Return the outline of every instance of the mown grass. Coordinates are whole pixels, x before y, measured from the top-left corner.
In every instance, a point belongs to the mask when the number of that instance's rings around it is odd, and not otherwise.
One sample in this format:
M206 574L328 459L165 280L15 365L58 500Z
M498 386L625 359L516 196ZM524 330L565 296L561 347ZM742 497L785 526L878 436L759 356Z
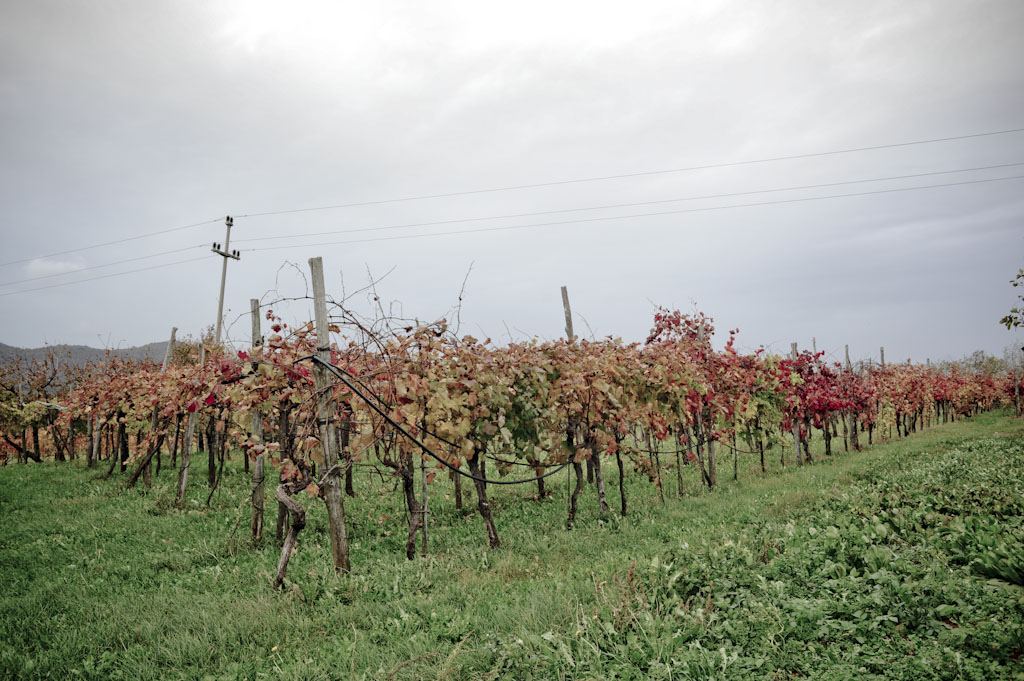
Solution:
M4 678L175 679L559 679L1024 678L1024 600L1018 576L1024 568L1024 427L1005 415L983 415L974 420L945 425L861 453L839 454L801 469L773 470L762 477L752 456L741 457L739 482L731 482L731 458L723 456L720 490L702 493L693 467L684 470L684 489L676 491L674 469L665 471L667 503L641 475L627 476L630 515L600 518L592 486L585 489L575 531L565 531L567 479L552 478L553 497L534 501L535 486L490 489L503 547L491 552L468 492L465 512L454 510L450 483L440 475L431 490L430 555L409 562L404 559L405 511L391 483L365 472L357 480L358 498L347 500L354 572L341 580L331 573L325 509L313 502L283 592L269 586L280 550L272 538L257 548L248 544L248 480L233 467L208 510L201 456L185 510L173 509L173 476L164 471L151 490L128 491L73 463L0 468L0 673ZM615 466L605 466L610 503L617 508Z

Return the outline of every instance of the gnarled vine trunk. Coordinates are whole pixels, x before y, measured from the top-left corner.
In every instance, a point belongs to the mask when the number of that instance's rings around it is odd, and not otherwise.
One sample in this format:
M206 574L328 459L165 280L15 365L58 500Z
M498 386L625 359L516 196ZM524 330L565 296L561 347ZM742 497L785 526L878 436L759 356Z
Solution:
M610 508L607 502L602 468L599 454L596 450L596 443L593 438L589 438L588 443L594 476L595 481L598 493L599 509L600 514L604 515L610 512Z
M478 499L478 509L484 521L488 536L489 547L493 549L500 547L500 540L494 523L486 490L486 483L480 478L484 478L480 461L483 450L477 449L468 461L471 474L475 477L474 483Z
M619 479L618 483L620 495L620 513L622 517L626 517L627 513L627 500L624 483L624 467L620 451L617 447L616 452L616 458L619 475Z
M576 483L571 495L567 523L567 529L573 529L578 506L578 499L583 486L583 481L584 477L583 468L580 463L573 461L572 465L576 478Z

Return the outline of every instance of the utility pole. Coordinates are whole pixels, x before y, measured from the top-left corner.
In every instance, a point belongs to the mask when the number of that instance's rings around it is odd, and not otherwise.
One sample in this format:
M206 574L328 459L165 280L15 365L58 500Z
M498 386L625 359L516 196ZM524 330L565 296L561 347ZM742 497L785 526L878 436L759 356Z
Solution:
M211 251L223 257L216 327L215 337L215 341L219 344L221 337L225 288L227 268L227 260L230 259L240 260L240 253L237 249L233 251L229 250L230 242L230 234L234 219L230 216L225 217L226 233L223 248L222 250L219 243L214 242Z
M238 250L232 251L228 250L230 243L230 232L233 225L233 219L230 215L225 217L226 232L224 248L220 249L220 244L214 241L211 251L223 257L222 273L220 287L215 337L215 342L219 344L221 337L223 314L223 308L228 258L240 260L240 254ZM184 503L184 495L187 483L190 464L191 443L195 430L197 412L193 411L189 413L183 447L176 498L176 503L180 508ZM199 364L201 368L205 363L206 346L200 339L200 351Z

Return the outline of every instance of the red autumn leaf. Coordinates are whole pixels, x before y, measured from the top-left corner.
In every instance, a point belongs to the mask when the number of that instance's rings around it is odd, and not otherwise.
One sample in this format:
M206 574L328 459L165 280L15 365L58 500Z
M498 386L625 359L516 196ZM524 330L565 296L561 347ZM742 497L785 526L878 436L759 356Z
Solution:
M285 461L281 468L280 475L280 479L283 483L300 477L301 473L291 460L285 460Z

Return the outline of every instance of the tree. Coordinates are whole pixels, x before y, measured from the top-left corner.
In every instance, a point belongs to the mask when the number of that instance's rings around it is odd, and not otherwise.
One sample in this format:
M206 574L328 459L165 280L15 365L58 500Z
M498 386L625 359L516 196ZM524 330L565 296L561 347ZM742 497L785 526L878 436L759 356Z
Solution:
M1021 306L1012 308L1009 314L1003 317L999 322L1006 326L1008 330L1018 327L1024 327L1024 295L1019 296L1022 303ZM1024 286L1024 268L1021 268L1017 275L1010 283L1015 287Z

